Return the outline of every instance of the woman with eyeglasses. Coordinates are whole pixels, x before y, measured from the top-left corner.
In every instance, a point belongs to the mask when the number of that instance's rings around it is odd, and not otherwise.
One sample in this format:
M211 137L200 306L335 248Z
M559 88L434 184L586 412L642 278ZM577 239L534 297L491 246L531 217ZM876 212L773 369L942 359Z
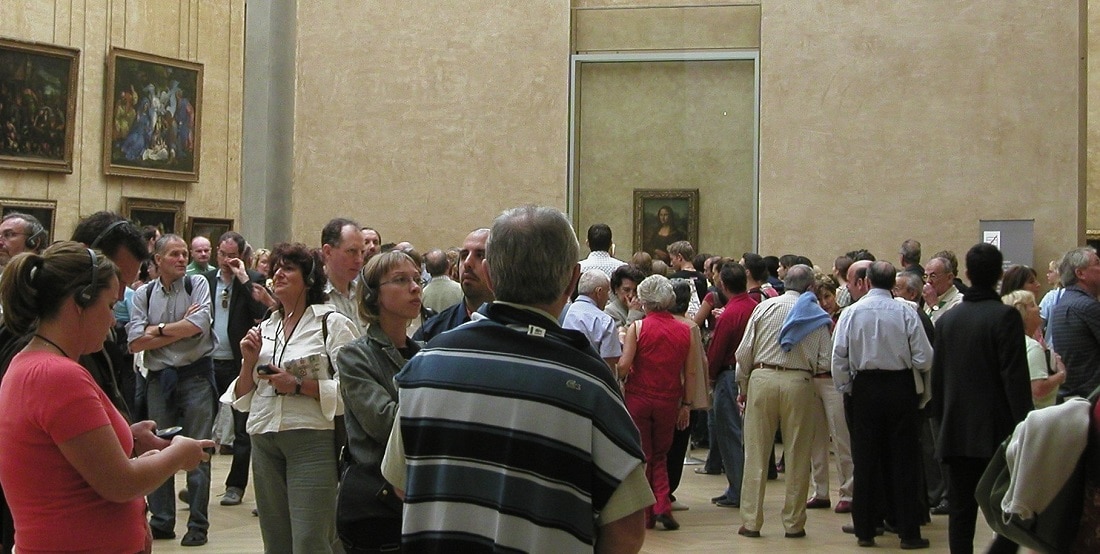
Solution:
M221 400L248 414L246 428L252 440L252 459L256 500L265 552L333 553L335 545L335 508L337 477L335 418L345 410L340 396L338 365L334 363L341 348L356 337L356 325L325 302L325 275L319 254L302 244L281 243L272 251L273 291L280 305L267 319L247 333L241 344L243 361L239 376Z
M364 518L360 515L372 508L387 514L373 493L363 494L352 484L385 483L379 469L397 410L398 397L393 377L420 348L407 334L407 325L421 313L421 278L419 266L407 253L397 251L374 255L360 273L357 292L359 316L369 324L365 335L352 342L341 351L338 361L341 368L341 391L344 398L348 439L344 462L348 464L341 487L337 510L338 532L348 554L379 552L387 548L398 549L401 536L401 513L399 509L383 517Z
M130 425L77 359L100 350L114 320L111 307L118 301L119 282L118 269L107 257L76 242L58 242L41 254L25 253L12 258L0 279L0 300L4 305L4 324L17 333L33 333L33 339L12 359L0 388L0 453L0 480L14 519L19 552L150 552L152 538L145 517L145 496L180 470L194 469L206 456L202 448L213 448L213 442L179 436L135 449L135 434L139 428L152 429L151 421Z

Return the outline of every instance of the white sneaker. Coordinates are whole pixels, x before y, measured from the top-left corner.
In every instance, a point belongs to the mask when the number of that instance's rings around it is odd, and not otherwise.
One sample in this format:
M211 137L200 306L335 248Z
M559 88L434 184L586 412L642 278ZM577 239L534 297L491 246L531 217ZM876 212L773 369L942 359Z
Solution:
M671 502L671 511L685 511L689 510L689 506L679 501Z

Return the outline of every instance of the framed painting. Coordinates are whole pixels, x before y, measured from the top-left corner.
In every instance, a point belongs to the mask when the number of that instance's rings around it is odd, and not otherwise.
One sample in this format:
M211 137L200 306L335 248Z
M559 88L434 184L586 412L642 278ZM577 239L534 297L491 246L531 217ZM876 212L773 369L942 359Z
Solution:
M1085 236L1086 240L1086 245L1100 250L1100 229L1088 229Z
M73 173L73 150L80 50L48 44L24 42L0 38L0 167L13 169Z
M667 249L669 244L683 240L689 241L698 252L700 247L698 241L699 193L698 189L634 189L634 221L633 225L634 251L644 250L654 258L669 261Z
M122 201L122 215L131 221L140 228L150 225L158 228L162 234L174 233L181 235L184 231L184 211L185 203L181 201L161 200L152 200L124 197Z
M216 242L221 235L233 229L234 219L194 217L189 217L187 226L188 230L186 237L188 244L195 236L203 236L210 240L211 244L216 248L217 246Z
M203 65L196 63L112 47L107 62L104 137L104 170L105 174L194 182L199 180L203 74Z
M32 200L5 198L0 198L0 217L13 213L21 213L36 217L46 231L46 237L42 244L48 245L55 239L54 232L56 221L56 201L48 200Z

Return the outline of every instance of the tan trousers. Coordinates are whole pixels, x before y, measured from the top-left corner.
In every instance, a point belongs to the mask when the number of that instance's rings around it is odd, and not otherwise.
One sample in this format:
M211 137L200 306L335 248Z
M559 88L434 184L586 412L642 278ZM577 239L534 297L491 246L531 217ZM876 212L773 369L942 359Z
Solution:
M829 461L830 440L836 455L836 461L840 484L839 491L840 500L851 502L854 482L850 435L844 412L842 394L836 390L834 382L831 378L814 378L817 401L814 405L814 417L815 430L812 446L812 486L814 498L830 499L829 484Z
M782 515L785 532L792 533L803 531L806 519L805 504L809 487L810 469L810 451L814 433L813 406L816 401L813 380L809 372L756 369L750 374L744 425L745 465L741 496L741 516L746 530L759 531L764 523L762 510L770 451L773 447L776 430L781 426L785 453L785 469L786 492Z

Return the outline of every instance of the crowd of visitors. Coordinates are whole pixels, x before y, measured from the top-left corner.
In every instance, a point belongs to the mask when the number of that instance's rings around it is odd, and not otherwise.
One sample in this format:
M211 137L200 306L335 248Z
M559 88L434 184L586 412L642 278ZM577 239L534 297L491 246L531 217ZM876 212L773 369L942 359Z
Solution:
M709 442L709 460L696 472L726 476L713 504L740 511L735 533L750 539L768 532L763 500L766 483L782 470L786 489L778 521L787 539L805 538L808 510L832 509L853 518L843 529L862 547L874 546L889 529L902 549L928 548L920 527L936 515L947 515L950 552L973 551L979 482L1001 445L1030 412L1092 395L1100 383L1100 259L1091 247L1077 248L1049 263L1045 295L1036 269L1018 264L1005 268L998 248L978 243L960 258L946 249L923 261L918 240L903 241L895 265L861 248L842 254L824 269L802 255L699 255L668 216L647 240L658 257L640 251L626 261L616 258L611 227L599 223L586 230L587 258L566 215L553 208L527 206L505 211L490 226L471 231L460 246L435 245L422 256L410 243L383 243L379 231L343 217L322 228L318 247L294 242L256 249L238 232L190 239L136 226L114 213L98 212L80 222L71 240L47 245L42 225L29 214L10 214L0 221L0 377L0 484L6 499L0 517L2 549L22 551L150 552L154 541L176 538L176 500L189 506L183 546L208 543L211 454L219 450L234 457L219 503L240 505L251 477L265 552L639 551L648 529L678 530L676 493L689 443ZM988 552L1016 552L1012 537L996 536ZM1096 538L1082 531L1077 549L1088 552ZM186 470L186 487L177 493L172 475ZM840 487L830 491L830 460Z

